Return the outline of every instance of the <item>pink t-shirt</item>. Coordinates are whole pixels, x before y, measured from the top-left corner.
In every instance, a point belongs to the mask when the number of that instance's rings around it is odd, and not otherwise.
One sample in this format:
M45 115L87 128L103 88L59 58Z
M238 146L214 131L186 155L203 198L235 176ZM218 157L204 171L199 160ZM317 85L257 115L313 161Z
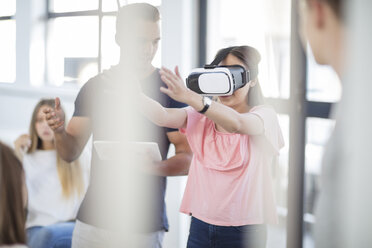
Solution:
M191 107L187 107L187 127L180 130L186 135L191 148L194 153L190 168L186 187L180 209L182 213L189 214L201 220L210 224L225 226L234 226L269 223L277 223L276 207L274 199L270 169L284 143L277 116L273 108L266 106L258 106L251 109L250 113L257 115L264 123L264 131L262 135L253 136L220 132L216 130L214 123L204 115L200 114Z

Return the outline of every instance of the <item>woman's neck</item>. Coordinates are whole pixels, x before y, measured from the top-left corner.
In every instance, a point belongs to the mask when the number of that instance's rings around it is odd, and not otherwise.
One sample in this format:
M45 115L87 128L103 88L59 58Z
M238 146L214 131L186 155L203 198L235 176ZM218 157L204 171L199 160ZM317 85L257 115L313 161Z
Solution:
M244 104L237 105L232 107L233 109L239 113L246 113L250 111L251 107L247 104L243 103Z
M54 142L50 141L43 141L42 144L42 150L54 150L55 148Z
M239 113L248 113L250 111L251 107L247 104L244 103L244 104L233 106L230 107L232 108ZM217 131L227 133L229 133L219 125L217 124L215 124L215 127Z

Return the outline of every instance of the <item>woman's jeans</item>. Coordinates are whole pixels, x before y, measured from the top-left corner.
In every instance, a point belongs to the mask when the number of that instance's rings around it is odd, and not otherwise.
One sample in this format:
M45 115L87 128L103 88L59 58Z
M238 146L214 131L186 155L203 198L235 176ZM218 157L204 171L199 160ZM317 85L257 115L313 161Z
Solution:
M262 248L266 247L267 229L266 225L263 224L259 225L231 226L218 226L209 224L202 221L193 217L192 217L189 236L187 244L187 248Z
M72 235L75 224L74 222L66 222L62 223L58 223L53 225L45 226L40 226L32 227L27 229L27 244L29 248L70 248L71 246Z

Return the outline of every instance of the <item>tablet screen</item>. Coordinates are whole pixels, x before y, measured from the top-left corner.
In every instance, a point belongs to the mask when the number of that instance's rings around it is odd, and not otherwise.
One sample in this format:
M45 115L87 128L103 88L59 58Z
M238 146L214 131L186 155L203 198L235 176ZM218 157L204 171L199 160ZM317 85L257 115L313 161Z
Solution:
M93 143L98 155L100 160L120 160L125 159L126 154L130 154L132 156L137 156L138 158L142 158L146 157L151 160L157 162L162 160L159 148L157 143L153 142L127 142L105 141L94 141Z

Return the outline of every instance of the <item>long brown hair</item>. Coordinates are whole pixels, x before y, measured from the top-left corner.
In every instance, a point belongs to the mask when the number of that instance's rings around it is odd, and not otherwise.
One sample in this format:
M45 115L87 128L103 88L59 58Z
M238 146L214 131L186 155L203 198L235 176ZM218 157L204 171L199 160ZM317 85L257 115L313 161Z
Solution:
M253 71L257 71L258 76L258 65L261 59L261 56L257 49L249 46L235 46L226 56L230 54L236 57L245 65L246 69ZM251 88L248 93L248 105L252 107L255 106L264 104L264 99L261 88L259 82L257 75L256 77L251 79L256 82L256 85ZM220 56L224 49L220 49L216 55L216 58Z
M12 149L0 142L0 245L25 244L26 240L25 227L26 216L25 212L24 191L25 185L23 168L20 162L15 155Z
M69 163L63 160L57 153L57 168L60 181L62 188L62 192L64 197L68 198L72 196L76 193L80 196L82 195L84 188L83 178L81 166L78 160L73 162ZM38 135L35 126L37 118L37 114L42 106L48 106L54 108L55 104L54 99L41 99L35 107L33 112L32 117L30 124L29 130L31 141L31 145L27 152L28 153L33 153L38 149L42 149L42 141Z

